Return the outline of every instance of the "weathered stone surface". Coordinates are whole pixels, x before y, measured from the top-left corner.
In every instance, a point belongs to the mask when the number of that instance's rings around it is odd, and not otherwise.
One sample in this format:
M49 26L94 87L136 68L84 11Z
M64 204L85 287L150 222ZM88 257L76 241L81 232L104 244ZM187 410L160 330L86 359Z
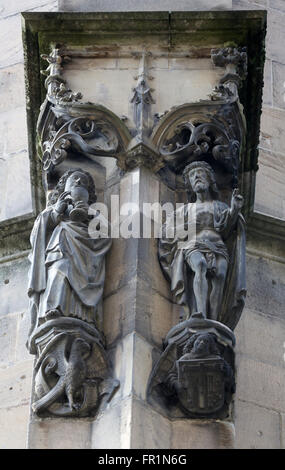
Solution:
M172 433L171 448L178 449L230 449L234 448L234 426L232 423L224 421L190 420L174 420L172 423Z
M131 442L131 449L162 449L177 448L175 445L171 446L172 424L168 419L164 417L142 402L134 399L132 405L132 419Z
M58 4L58 0L21 0L21 2L14 0L3 0L1 3L0 18L3 18L11 16L23 11L32 10L41 11L39 10L48 11L52 11L57 10Z
M124 336L129 333L134 329L144 337L152 341L160 347L163 340L171 327L179 321L181 307L173 303L159 294L152 290L150 285L141 279L134 277L134 279L115 293L104 299L104 333L106 336L107 344L110 345L116 340Z
M115 2L112 0L88 0L83 3L79 0L59 0L59 10L66 11L166 11L175 9L175 11L204 10L210 10L231 9L232 5L232 0L200 0L198 5L195 0L176 0L174 9L173 1L169 0L158 1L152 0L124 0Z
M260 160L259 169L256 180L255 197L255 210L264 214L283 219L285 218L285 199L283 190L285 178L284 159L283 154L274 153L269 150L261 150L259 152Z
M255 405L237 400L235 403L235 431L236 435L235 446L238 449L280 449L280 417L278 413Z
M281 415L281 448L284 449L285 449L285 415L283 412Z
M7 67L23 61L22 37L21 28L21 21L20 14L16 16L12 16L4 19L0 19L0 52L1 50L0 59L0 68Z
M24 77L24 68L22 64L17 64L15 65L4 69L0 69L0 112L4 112L12 109L13 108L17 108L25 106L25 100ZM24 120L21 124L25 126Z
M2 409L0 409L0 449L26 449L27 435L27 429L29 417L29 407L30 406L26 405Z
M258 311L270 316L278 317L282 320L284 320L284 306L285 302L284 295L284 287L285 282L284 275L284 265L282 264L265 258L248 255L247 260L247 289L246 308Z
M33 360L30 360L18 362L18 363L14 365L0 371L0 379L1 383L0 396L0 408L4 409L10 407L14 407L22 405L27 405L30 400L31 389L32 371Z
M266 44L267 58L277 61L284 64L284 50L283 46L285 38L285 32L283 27L285 19L285 12L280 11L273 9L268 9L267 25L268 23L267 29Z
M135 296L136 289L135 291L136 278L134 280L114 294L107 297L104 301L104 333L106 337L107 344L110 346L113 342L131 332L134 328Z
M24 151L27 149L27 140L26 117L26 111L24 106L17 108L12 108L7 111L0 114L0 129L1 133L0 148L0 152L1 156L5 156L9 154Z
M263 8L267 6L267 0L232 0L232 8L235 10L250 10Z
M120 382L120 387L113 399L114 405L129 396L133 395L138 398L145 400L146 396L146 391L148 379L152 368L152 347L146 340L136 333L131 333L121 340L112 352L111 359L114 369L114 375ZM138 364L144 365L138 368Z
M285 142L285 138L283 130L283 124L285 117L285 111L274 108L264 107L261 118L261 126L260 147L263 149L272 151L278 153L283 153L284 146Z
M272 69L273 91L273 106L277 106L276 107L285 109L285 65L273 61L272 64Z
M269 317L265 314L259 313L253 310L245 309L238 325L235 331L237 344L236 349L237 353L258 361L267 363L281 368L284 367L284 356L285 320L284 318ZM270 321L270 328L268 325Z
M30 316L28 311L26 311L17 315L18 319L17 327L16 344L16 361L30 360L31 356L26 346L27 339L30 328L31 321Z
M15 362L16 350L16 339L17 333L18 315L7 315L0 318L0 368L2 369L6 368L10 366Z
M29 161L26 151L18 154L9 156L6 161L6 169L5 173L6 185L3 200L3 206L1 207L0 220L7 219L22 215L27 214L32 212L32 206L31 187L30 178ZM13 188L12 192L10 188Z
M236 358L237 374L237 388L236 397L241 400L249 402L277 411L285 412L285 402L284 389L285 385L284 368L279 367L263 362L257 361L242 355L241 356L237 354ZM284 349L279 353L283 355Z
M285 5L283 0L268 0L268 7L271 8L282 11L285 11ZM264 2L264 4L266 0L263 0Z
M90 438L91 422L83 419L79 420L68 419L68 420L61 419L51 420L47 419L43 420L32 420L29 427L28 446L29 449L86 449L90 448Z
M0 288L1 308L0 312L1 316L11 313L18 312L22 312L26 310L28 304L27 289L27 275L29 267L29 262L27 258L16 260L13 262L9 262L5 264L1 264L0 277Z
M98 416L96 420L92 423L91 442L91 449L130 449L130 438L132 414L132 399L129 397L115 406L114 407L114 402L106 409L102 415Z
M264 79L263 94L262 99L263 103L263 107L265 105L272 106L273 102L272 91L272 61L268 59L266 61L265 59L264 72ZM273 92L273 97L274 95L274 90Z

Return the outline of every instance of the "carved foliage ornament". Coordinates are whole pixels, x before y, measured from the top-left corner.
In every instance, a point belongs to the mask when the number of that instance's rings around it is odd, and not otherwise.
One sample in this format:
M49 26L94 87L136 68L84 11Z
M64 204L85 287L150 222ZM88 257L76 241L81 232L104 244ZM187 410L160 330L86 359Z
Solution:
M88 156L97 155L114 155L119 145L119 140L112 126L105 121L92 119L89 117L78 117L73 119L69 119L66 123L62 125L58 131L52 129L49 132L49 139L44 141L42 145L43 149L43 168L46 172L52 165L55 166L61 163L67 156L69 151L77 152Z
M178 125L174 132L173 136L165 141L161 147L160 151L166 161L175 165L176 171L184 167L186 162L193 161L208 155L218 162L222 164L228 171L232 171L236 175L238 164L239 150L240 144L238 140L229 138L225 130L219 125L212 123L200 123L194 124L191 122L185 122Z
M91 159L93 155L105 156L107 155L114 156L116 152L120 151L121 140L118 132L111 118L105 114L102 108L99 112L93 107L90 112L90 104L76 104L76 102L82 98L82 93L75 93L70 90L62 76L62 65L71 60L69 57L61 55L60 49L54 49L50 55L42 55L42 59L49 61L49 66L43 73L48 76L45 82L47 93L46 99L41 108L37 126L42 151L43 169L48 172L55 166L60 164L69 155L75 152L82 154Z

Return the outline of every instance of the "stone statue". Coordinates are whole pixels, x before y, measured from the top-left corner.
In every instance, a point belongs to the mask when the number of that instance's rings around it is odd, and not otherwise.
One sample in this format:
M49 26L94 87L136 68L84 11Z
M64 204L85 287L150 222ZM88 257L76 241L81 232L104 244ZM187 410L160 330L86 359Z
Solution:
M106 384L115 384L108 379L109 369L105 355L103 337L101 333L102 325L102 300L105 276L105 256L111 245L111 240L107 238L91 239L88 232L89 205L96 201L95 186L91 175L82 169L72 169L64 173L48 200L47 208L36 219L31 236L32 252L30 258L31 264L28 294L30 298L31 327L28 343L28 347L31 353L37 356L35 380L35 390L37 399L32 406L36 413L46 412L62 416L75 414L85 416L98 407L100 397L106 393Z
M243 308L243 299L245 292L244 281L244 252L241 247L244 242L244 223L240 211L243 201L236 188L232 192L231 207L218 199L219 195L214 173L210 165L202 161L197 161L186 166L183 173L186 185L193 201L185 205L176 212L176 233L174 239L161 238L159 242L159 259L163 270L171 285L171 289L178 304L187 305L189 310L188 318L195 313L199 313L202 317L227 323L226 319L230 317L230 309L233 314L228 326L232 326L238 319L239 307ZM167 221L164 226L163 235L167 232ZM242 253L242 258L237 258L237 252ZM229 296L228 289L233 289Z
M209 418L222 419L229 416L232 395L235 391L234 368L234 352L235 338L233 332L243 309L246 294L245 283L245 228L244 220L240 212L244 200L237 189L233 189L230 206L220 199L214 171L206 161L195 161L185 167L183 173L186 187L190 194L190 202L180 208L166 220L158 246L158 257L163 271L170 284L174 299L179 304L184 305L187 311L186 317L169 331L164 342L165 348L151 374L148 386L148 399L152 404L162 406L161 411L167 410L170 417ZM170 235L169 225L176 221L174 237Z

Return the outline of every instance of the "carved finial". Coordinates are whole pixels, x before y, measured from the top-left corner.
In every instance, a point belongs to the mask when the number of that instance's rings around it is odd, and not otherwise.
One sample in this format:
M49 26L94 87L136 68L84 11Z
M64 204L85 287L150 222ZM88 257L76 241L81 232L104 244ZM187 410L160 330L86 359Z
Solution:
M150 118L150 114L151 104L155 104L155 102L151 94L154 90L148 86L148 80L151 80L153 78L148 74L147 59L148 54L144 51L142 54L140 63L138 76L136 77L137 81L137 86L133 90L134 93L131 102L134 106L134 120L137 130L137 136L143 140L143 135L148 133L149 129L151 125Z
M240 86L242 81L246 78L247 72L247 55L246 48L228 47L224 48L216 49L212 49L211 53L211 57L215 66L220 67L225 67L226 71L224 75L221 79L218 86L214 88L214 92L211 96L212 100L221 99L232 102L238 100L238 89Z
M41 58L49 63L49 65L46 70L41 71L42 74L47 76L45 83L47 90L47 97L49 101L56 105L62 105L68 102L72 102L77 101L82 98L82 94L78 92L74 93L66 84L66 81L62 77L63 64L70 62L71 58L68 56L61 55L59 48L55 48L49 55L45 54L41 54Z

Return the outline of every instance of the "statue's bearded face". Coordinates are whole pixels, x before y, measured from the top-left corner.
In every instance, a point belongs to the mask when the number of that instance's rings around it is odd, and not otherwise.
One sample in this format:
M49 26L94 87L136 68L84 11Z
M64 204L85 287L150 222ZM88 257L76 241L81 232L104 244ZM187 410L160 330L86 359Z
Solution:
M87 202L89 197L88 186L88 179L86 175L85 174L78 171L76 171L70 175L66 181L65 187L65 191L69 191L74 198L78 200L81 200Z
M198 167L190 171L189 176L189 181L192 188L195 193L204 192L208 190L209 190L210 184L209 178L207 172L204 168L200 168Z

